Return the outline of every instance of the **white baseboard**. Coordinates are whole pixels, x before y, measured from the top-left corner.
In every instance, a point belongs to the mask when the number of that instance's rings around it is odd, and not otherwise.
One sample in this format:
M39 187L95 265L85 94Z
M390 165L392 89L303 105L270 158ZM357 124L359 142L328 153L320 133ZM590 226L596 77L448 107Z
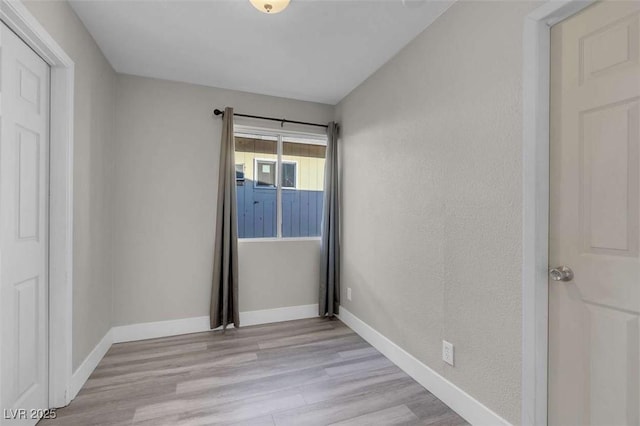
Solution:
M339 319L420 384L446 404L466 420L473 425L489 426L500 425L510 425L507 421L458 387L420 361L383 335L351 313L341 305L339 311Z
M247 326L271 323L294 320L318 317L319 305L317 304L313 304L309 305L303 305L279 308L262 310L242 312L240 314L240 322L241 326Z
M134 341L185 334L210 331L209 316L203 316L174 320L142 323L113 327L113 343L117 343ZM313 304L244 312L240 312L240 320L241 326L247 326L310 318L318 316L318 304Z
M72 375L70 386L70 400L74 399L89 377L93 372L113 343L112 329L110 329L81 364Z
M136 341L155 338L209 331L210 329L208 316L188 318L153 322L141 323L112 327L113 337L113 343L118 343Z

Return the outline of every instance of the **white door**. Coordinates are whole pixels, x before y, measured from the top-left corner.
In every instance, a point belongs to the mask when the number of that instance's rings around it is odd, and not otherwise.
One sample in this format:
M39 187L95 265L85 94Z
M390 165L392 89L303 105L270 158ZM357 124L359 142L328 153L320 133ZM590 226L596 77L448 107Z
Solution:
M640 425L640 213L639 209L640 189L640 1L611 1L596 3L551 29L551 159L550 267L566 266L573 270L574 278L564 281L549 280L549 425ZM553 271L557 279L563 275Z
M0 399L2 410L1 417L6 424L35 424L30 410L44 409L48 407L48 195L49 101L49 66L11 31L0 22L0 263L0 321L1 325L0 370ZM23 418L16 421L6 420L12 417Z

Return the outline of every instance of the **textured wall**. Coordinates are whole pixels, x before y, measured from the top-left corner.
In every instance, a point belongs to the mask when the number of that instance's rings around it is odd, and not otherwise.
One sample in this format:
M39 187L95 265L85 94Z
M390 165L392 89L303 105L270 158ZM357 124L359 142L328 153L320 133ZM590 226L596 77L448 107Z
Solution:
M520 422L521 332L521 271L522 37L524 16L536 6L528 2L458 2L403 50L343 100L337 108L337 118L342 124L343 278L343 306L461 388L511 422ZM441 360L441 339L451 341L456 347L456 367L450 367ZM353 302L346 301L346 287L352 287Z
M208 315L211 280L221 119L212 117L213 109L231 105L239 112L280 117L306 121L328 122L333 116L333 107L324 105L125 75L118 75L117 106L117 146L116 150L114 231L115 257L114 298L114 326ZM264 309L314 303L318 279L313 279L312 272L317 270L318 243L296 244L277 241L273 242L241 243L240 251L240 306L242 311ZM274 266L286 264L288 258L297 262L294 268L280 270ZM249 124L265 126L265 122L253 122Z
M112 260L111 239L112 233L111 212L113 196L111 180L113 165L113 147L116 75L89 33L66 2L58 1L28 1L24 2L30 11L75 62L75 115L74 138L74 218L73 241L74 246L73 329L73 369L79 365L111 327L112 291Z

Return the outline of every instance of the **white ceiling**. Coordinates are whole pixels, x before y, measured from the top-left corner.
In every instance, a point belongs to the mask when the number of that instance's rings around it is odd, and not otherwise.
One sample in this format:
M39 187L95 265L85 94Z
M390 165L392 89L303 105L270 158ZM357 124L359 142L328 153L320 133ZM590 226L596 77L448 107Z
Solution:
M452 4L453 0L440 1L426 0L292 0L287 10L275 15L267 15L254 9L248 0L156 0L152 1L72 0L71 4L117 72L330 104L337 103L429 25Z

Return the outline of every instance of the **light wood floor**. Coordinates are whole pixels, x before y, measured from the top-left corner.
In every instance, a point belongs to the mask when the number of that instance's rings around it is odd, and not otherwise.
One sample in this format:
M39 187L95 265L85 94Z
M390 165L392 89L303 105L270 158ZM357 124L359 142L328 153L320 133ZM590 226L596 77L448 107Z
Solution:
M68 407L57 410L57 420L42 420L38 426L63 425L207 425L211 424L246 425L464 425L464 420L389 361L340 321L320 318L227 330L225 334L218 332L201 333L113 345L73 402Z

